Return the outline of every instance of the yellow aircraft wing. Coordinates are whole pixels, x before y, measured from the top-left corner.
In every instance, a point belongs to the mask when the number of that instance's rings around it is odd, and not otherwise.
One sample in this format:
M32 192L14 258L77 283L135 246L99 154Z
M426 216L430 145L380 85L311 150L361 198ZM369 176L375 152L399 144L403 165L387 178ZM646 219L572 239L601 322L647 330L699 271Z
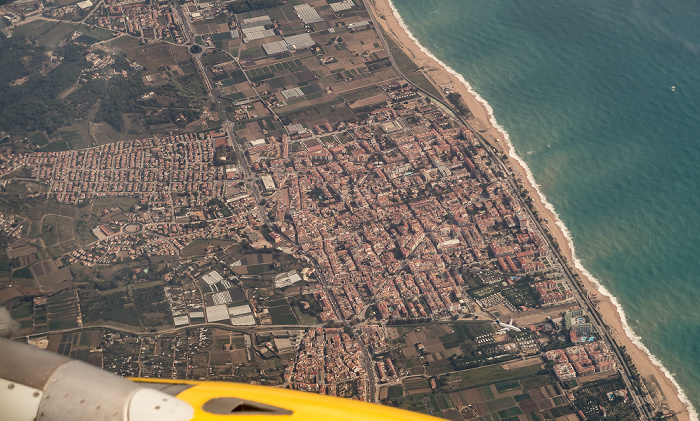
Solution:
M228 420L251 421L341 421L348 420L425 421L436 420L432 417L391 407L367 403L355 400L326 396L287 389L226 382L209 382L132 378L137 383L148 384L166 393L174 393L175 397L191 405L194 409L194 421L223 421Z
M436 419L429 416L384 406L285 389L225 382L207 382L180 380L138 379L127 380L82 362L74 360L24 344L0 338L0 418L4 421L84 421L107 420L132 421L222 421L226 420L245 421L342 421L346 420L427 421Z

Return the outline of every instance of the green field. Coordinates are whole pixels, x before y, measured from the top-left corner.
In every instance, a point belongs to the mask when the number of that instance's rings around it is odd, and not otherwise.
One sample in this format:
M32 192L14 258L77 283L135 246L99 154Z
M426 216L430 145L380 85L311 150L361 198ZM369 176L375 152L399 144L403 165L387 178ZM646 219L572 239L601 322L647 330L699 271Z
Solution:
M510 417L514 417L518 415L522 414L522 410L516 406L504 410L498 411L498 415L501 419L505 419Z
M74 23L69 23L59 22L52 27L46 32L36 38L37 42L51 49L63 44L68 40L69 35L73 33L77 25Z
M29 134L29 138L32 143L39 146L40 147L46 145L49 141L45 133L40 131L39 131Z
M503 393L521 388L520 382L516 380L512 380L514 381L509 381L499 382L495 384L496 389L498 393Z
M70 218L54 215L47 215L43 218L42 225L42 233L41 235L44 243L47 247L73 239L73 220Z
M520 382L522 384L523 390L527 390L538 387L547 385L553 382L549 375L537 375L522 379Z
M112 38L112 31L100 28L95 28L91 31L85 24L80 24L78 28L77 27L77 32L81 32L82 34L87 35L100 41L106 40Z
M193 241L186 246L182 249L181 254L184 257L189 257L202 255L206 254L206 248L211 245L220 247L225 249L234 244L236 244L232 241L213 239L198 239Z
M273 307L268 308L273 324L288 325L294 325L299 324L294 314L288 304L283 306Z
M444 376L444 379L447 384L446 389L452 391L464 389L479 385L490 384L495 382L519 379L535 375L540 371L539 364L529 366L510 370L505 370L502 366L498 365L466 370L461 372L454 373Z
M384 92L380 87L376 86L371 86L363 89L343 93L343 97L348 103L352 103L359 100L369 98L380 94Z
M44 34L48 32L51 28L55 26L56 22L44 20L45 19L37 19L37 20L15 27L12 31L14 35L23 36L27 38L35 39Z
M255 265L247 266L248 274L257 274L269 272L272 270L271 266L268 264L258 264L260 265Z
M403 396L403 389L401 386L397 385L393 385L388 388L388 390L387 395L388 399L394 399L399 398Z
M202 60L203 64L209 67L216 64L231 61L232 59L229 54L221 51L217 51L217 52L209 54L203 55Z
M79 130L64 130L54 133L51 138L52 142L42 149L48 151L53 149L58 150L63 150L63 145L66 145L68 149L81 149L91 146L92 141L87 131L87 124L83 127L74 127Z
M486 334L495 332L494 331L491 323L485 322L468 322L466 323L455 323L453 326L455 333L457 334L460 341L472 340L474 338Z
M529 393L525 393L523 394L514 396L515 403L525 401L531 399L531 395Z
M404 380L404 388L407 390L412 390L424 388L429 388L430 386L429 382L427 379L420 377L422 378L417 378Z

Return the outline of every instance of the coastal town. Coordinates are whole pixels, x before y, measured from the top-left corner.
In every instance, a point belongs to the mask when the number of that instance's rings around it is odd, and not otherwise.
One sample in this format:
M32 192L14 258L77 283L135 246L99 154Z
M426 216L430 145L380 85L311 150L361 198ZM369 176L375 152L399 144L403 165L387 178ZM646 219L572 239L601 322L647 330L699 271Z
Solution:
M616 343L598 310L599 296L584 289L534 205L524 181L514 176L506 155L494 148L474 124L474 117L454 85L438 83L416 65L383 28L383 19L361 0L210 1L19 1L2 6L5 40L22 39L26 48L47 48L45 69L69 64L68 44L81 56L75 77L59 95L76 114L54 130L0 131L0 236L7 253L0 262L0 302L20 325L13 336L32 345L87 362L122 376L233 381L268 385L386 404L454 420L489 419L678 419L656 380L641 376L624 347ZM118 110L105 109L99 88L118 99Z

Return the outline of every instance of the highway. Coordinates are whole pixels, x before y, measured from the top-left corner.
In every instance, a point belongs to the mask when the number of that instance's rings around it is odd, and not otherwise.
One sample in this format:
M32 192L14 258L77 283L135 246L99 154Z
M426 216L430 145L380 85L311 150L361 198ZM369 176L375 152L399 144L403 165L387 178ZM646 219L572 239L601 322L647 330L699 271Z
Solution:
M362 359L364 368L368 378L368 387L366 391L367 396L369 402L378 402L378 391L376 383L376 374L374 370L374 365L370 355L369 351L362 340L358 339L363 355ZM359 329L355 331L355 335L359 338L361 332Z
M137 336L153 336L177 334L186 330L197 328L214 328L238 332L264 331L273 330L285 330L290 329L295 330L302 329L315 329L323 326L319 324L309 325L264 325L234 326L228 323L218 323L214 322L195 325L188 325L177 327L168 327L164 329L157 329L156 331L134 328L130 326L114 323L106 323L102 323L78 327L55 330L21 336L28 339L44 337L48 335L70 333L99 329L116 331L126 333Z

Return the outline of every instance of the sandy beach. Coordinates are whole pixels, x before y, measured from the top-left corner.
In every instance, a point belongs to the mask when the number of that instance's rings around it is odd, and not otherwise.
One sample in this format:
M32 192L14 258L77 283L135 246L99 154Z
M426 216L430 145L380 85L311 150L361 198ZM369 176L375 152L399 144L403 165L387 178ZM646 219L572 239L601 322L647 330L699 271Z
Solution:
M570 265L574 268L574 255L562 225L557 224L558 218L545 204L536 189L526 170L519 160L514 158L514 153L507 139L492 123L489 111L457 76L449 72L435 60L422 50L403 28L394 13L389 0L367 0L365 4L373 10L378 21L386 31L423 71L427 78L438 87L451 86L453 90L461 95L474 117L468 122L494 147L508 156L507 164L513 172L516 178L528 191L539 214L546 222L548 228ZM610 297L600 292L596 283L581 271L582 267L576 267L575 271L580 277L593 300L598 302L598 310L611 330L614 338L620 346L624 346L636 365L642 377L646 380L655 402L662 404L662 409L676 413L678 420L692 420L688 408L679 397L679 390L672 381L652 360L645 351L638 347L626 333L621 315Z

